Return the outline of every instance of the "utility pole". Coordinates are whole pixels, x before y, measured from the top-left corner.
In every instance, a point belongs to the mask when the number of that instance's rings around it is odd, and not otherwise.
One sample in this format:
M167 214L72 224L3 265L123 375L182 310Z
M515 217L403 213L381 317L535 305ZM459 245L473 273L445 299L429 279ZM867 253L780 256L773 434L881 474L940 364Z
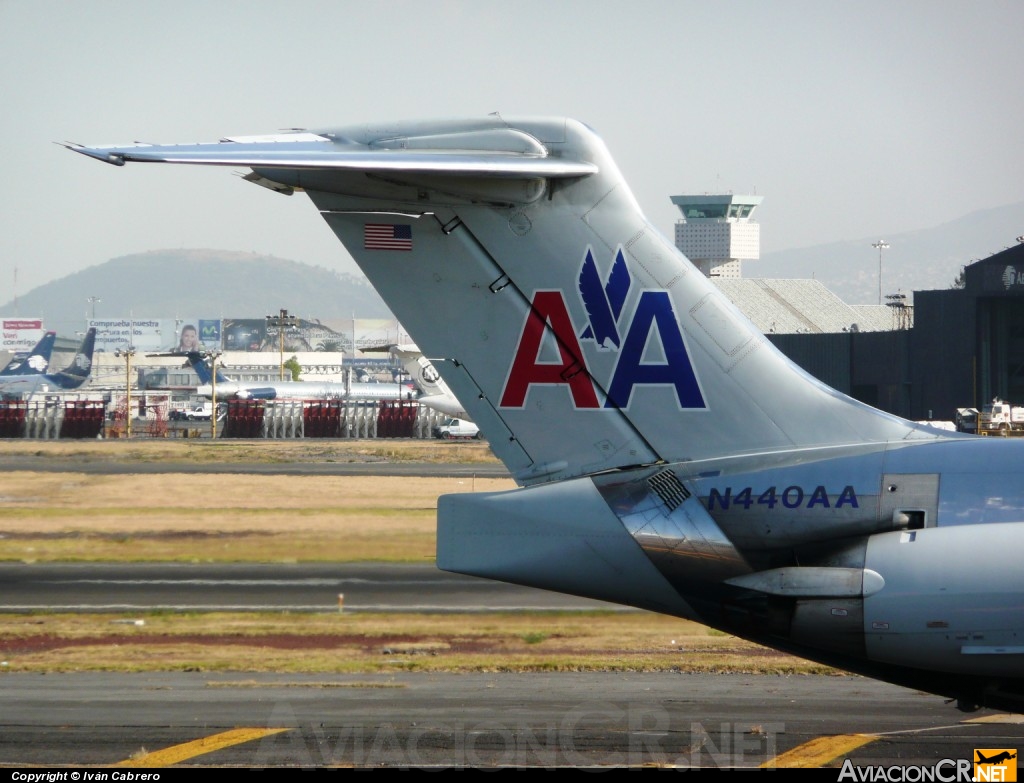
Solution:
M216 440L217 434L217 429L218 407L216 391L217 367L217 361L221 355L221 351L214 351L209 354L211 365L211 402L212 406L211 417L211 440Z
M131 390L131 359L135 355L136 351L132 345L125 349L118 349L114 352L116 357L124 357L126 361L126 440L131 438L132 407Z

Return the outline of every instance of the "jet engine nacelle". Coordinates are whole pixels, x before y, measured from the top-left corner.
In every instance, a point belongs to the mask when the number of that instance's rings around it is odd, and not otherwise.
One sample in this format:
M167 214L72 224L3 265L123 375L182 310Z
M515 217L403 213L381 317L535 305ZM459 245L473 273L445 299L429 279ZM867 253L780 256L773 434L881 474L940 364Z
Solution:
M1024 570L1020 566L1020 554L1017 544L1024 533L1024 523L1005 523L980 526L964 525L880 534L869 538L865 566L883 576L886 586L864 600L864 631L868 658L877 662L972 675L999 677L1019 677L1024 665L1024 640L1018 636L1024 592ZM1000 580L993 580L992 574L1001 574Z

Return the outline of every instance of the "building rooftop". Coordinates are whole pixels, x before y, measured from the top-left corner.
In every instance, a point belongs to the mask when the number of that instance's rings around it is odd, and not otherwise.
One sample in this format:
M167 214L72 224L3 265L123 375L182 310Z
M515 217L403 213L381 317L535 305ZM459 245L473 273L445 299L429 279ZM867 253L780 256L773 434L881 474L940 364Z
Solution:
M711 278L711 282L721 291L765 334L802 333L835 333L847 331L888 331L894 329L892 309L885 305L848 305L820 282L812 279L795 279Z

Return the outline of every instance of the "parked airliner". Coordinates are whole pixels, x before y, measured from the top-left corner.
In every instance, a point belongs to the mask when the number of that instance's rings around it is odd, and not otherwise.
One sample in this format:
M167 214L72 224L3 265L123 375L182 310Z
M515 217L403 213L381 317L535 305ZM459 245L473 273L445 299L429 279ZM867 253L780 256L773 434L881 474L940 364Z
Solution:
M418 395L416 391L405 384L371 383L356 382L352 384L308 381L263 381L241 382L226 376L218 367L215 385L209 365L200 353L192 352L187 354L187 359L201 381L195 393L211 399L215 391L218 400L235 399L257 399L344 400L352 402L415 401Z

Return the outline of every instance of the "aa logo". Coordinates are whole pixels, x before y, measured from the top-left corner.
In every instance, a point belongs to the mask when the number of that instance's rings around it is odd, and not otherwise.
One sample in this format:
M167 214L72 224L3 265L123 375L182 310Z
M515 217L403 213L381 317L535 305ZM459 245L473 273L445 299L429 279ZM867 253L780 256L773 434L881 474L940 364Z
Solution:
M1002 782L1017 781L1017 751L1013 749L974 749L974 768L973 781L997 781Z
M578 294L587 318L586 326L576 328L563 290L536 290L521 333L501 398L500 408L524 408L531 386L561 386L568 390L575 409L628 408L636 386L664 386L674 389L680 410L707 408L693 368L669 291L649 288L638 292L632 309L626 306L632 282L624 252L619 247L607 276L599 271L592 249L586 250L578 278ZM597 352L617 354L611 378L593 379L583 344Z

